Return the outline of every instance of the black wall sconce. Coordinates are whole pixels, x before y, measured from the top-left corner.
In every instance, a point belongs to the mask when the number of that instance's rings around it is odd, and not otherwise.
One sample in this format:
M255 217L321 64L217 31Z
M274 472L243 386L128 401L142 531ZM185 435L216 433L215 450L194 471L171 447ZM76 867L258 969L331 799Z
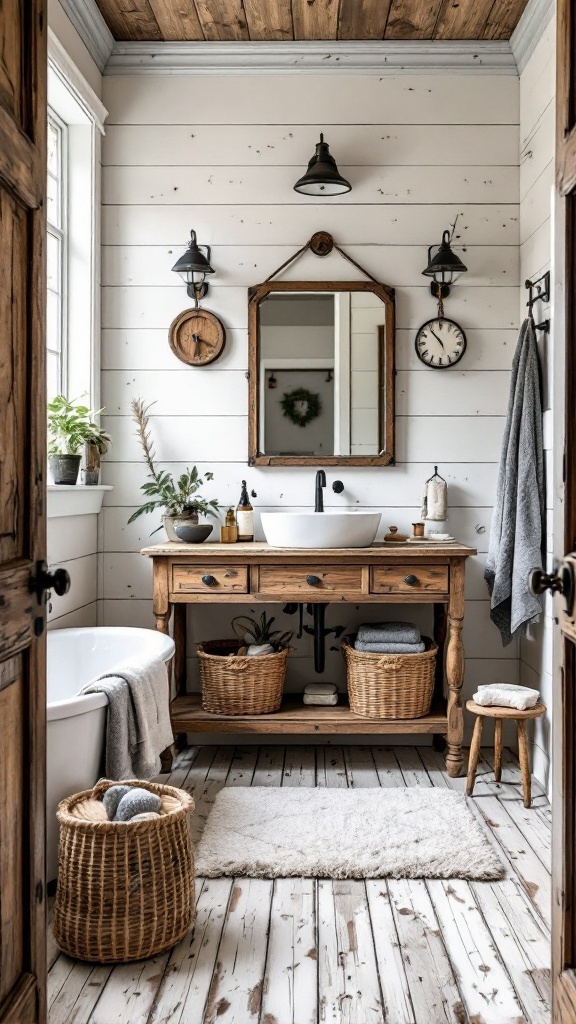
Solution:
M340 175L335 160L330 154L328 144L324 142L324 136L320 133L320 140L317 144L315 152L309 162L307 172L294 184L294 190L303 194L315 196L328 195L332 196L350 192L352 187L350 183Z
M432 295L436 298L446 298L450 293L450 287L454 282L456 276L467 271L468 269L450 247L450 232L445 230L442 237L442 241L435 255L432 256L433 245L428 248L428 265L422 273L426 276L433 278L430 285Z
M211 251L210 246L199 246L197 243L195 230L191 230L191 239L187 250L177 261L172 268L174 272L178 273L187 285L187 293L189 297L197 302L205 296L208 290L208 284L205 280L206 276L215 272L210 264ZM206 255L202 250L206 249Z

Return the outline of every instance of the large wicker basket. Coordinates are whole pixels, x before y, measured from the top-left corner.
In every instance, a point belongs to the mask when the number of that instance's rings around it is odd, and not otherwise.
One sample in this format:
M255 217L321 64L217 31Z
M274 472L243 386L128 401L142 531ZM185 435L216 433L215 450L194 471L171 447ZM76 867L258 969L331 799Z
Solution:
M342 648L347 668L347 684L350 708L354 714L367 718L410 719L422 717L429 714L434 688L437 645L425 636L426 650L418 654L381 654L356 651L353 645L355 637L347 637L342 640Z
M179 800L180 808L156 819L122 823L107 821L92 822L75 817L70 812L80 801L101 796L114 782L102 780L91 790L76 794L58 804L57 815L60 825L59 874L53 921L55 940L64 952L78 959L103 963L120 963L150 957L170 948L186 934L194 919L194 867L188 817L195 804L187 793L174 787L133 780L122 784L144 788L160 796L169 795Z
M199 645L198 652L203 709L217 714L230 715L257 715L275 712L280 708L287 664L288 650L284 649L276 653L254 657L237 655L241 645L239 641L231 639L205 642Z

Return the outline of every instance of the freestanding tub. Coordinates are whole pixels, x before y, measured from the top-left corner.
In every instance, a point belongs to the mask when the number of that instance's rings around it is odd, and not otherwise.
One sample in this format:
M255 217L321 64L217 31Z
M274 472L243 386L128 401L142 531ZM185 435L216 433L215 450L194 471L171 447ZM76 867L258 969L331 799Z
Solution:
M123 627L96 627L92 628L67 628L48 632L47 643L47 881L57 877L58 826L56 816L57 805L65 797L93 786L103 772L104 739L108 698L105 694L78 695L79 690L103 673L109 672L124 659L134 656L160 657L167 663L174 654L174 641L169 637L153 630Z

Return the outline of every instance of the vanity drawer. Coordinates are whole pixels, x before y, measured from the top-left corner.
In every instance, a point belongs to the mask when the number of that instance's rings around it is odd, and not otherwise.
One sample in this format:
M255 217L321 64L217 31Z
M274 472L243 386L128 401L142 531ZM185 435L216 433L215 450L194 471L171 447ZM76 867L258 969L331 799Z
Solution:
M353 565L349 566L320 566L313 564L298 566L261 566L259 572L259 593L265 595L301 594L310 597L315 593L325 593L327 597L362 593L362 567Z
M248 571L247 566L211 566L199 567L185 564L179 565L172 565L172 591L176 593L248 593Z
M447 594L449 589L449 567L442 565L429 565L415 564L398 566L375 566L371 568L370 579L370 592L377 594L388 594L392 593L405 594L422 592Z

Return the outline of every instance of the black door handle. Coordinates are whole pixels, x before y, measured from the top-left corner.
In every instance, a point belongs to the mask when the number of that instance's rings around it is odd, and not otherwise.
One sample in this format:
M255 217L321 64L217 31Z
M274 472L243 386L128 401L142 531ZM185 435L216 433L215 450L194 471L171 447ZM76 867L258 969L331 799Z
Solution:
M212 587L216 585L217 581L213 575L206 574L202 576L202 582L207 586Z
M59 596L63 596L69 592L71 584L70 576L66 569L60 568L50 572L45 561L39 561L36 565L34 575L30 578L29 591L36 594L37 599L40 604L44 603L47 592L52 591Z
M529 588L531 593L535 595L541 595L548 589L552 594L559 593L565 598L567 612L571 612L575 589L575 582L571 562L564 562L560 567L557 573L548 574L539 569L532 570L529 576Z
M309 575L306 577L306 581L311 587L318 586L321 582L319 577L315 575Z
M416 586L419 582L419 578L414 575L410 574L405 577L405 583L410 586Z

